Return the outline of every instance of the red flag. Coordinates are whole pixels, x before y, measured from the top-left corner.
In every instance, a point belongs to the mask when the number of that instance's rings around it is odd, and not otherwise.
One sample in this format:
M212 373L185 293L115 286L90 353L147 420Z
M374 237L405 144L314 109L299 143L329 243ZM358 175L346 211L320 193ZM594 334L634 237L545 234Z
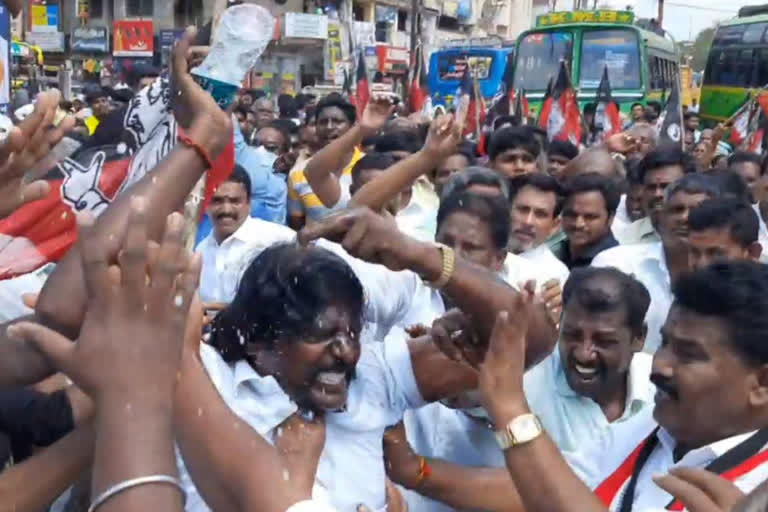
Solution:
M428 97L428 92L426 84L426 69L424 60L422 47L418 46L415 53L413 67L414 71L408 94L409 100L409 106L412 113L419 112L423 109L425 103Z
M362 52L360 52L356 74L356 98L355 105L357 109L357 116L359 120L366 107L370 97L369 85L364 57Z
M549 88L543 101L537 125L546 131L550 140L560 140L569 141L577 146L581 143L582 127L580 114L575 92L570 82L565 64L562 61L558 76L553 87Z
M486 116L484 102L480 96L478 84L476 80L472 78L469 66L467 65L458 91L456 97L459 98L460 103L468 100L467 114L465 120L463 135L468 135L475 134L479 140L481 128Z
M168 80L158 79L154 84L137 95L131 102L122 121L123 131L120 141L110 145L80 150L51 169L46 177L50 185L50 192L46 198L25 205L0 222L0 280L30 272L48 263L59 260L77 240L75 216L78 212L90 211L96 215L101 214L118 194L138 181L169 153L176 142L177 126L169 107ZM234 148L231 142L214 164L207 177L204 207L217 186L227 178L234 166Z
M612 96L607 66L604 68L603 75L596 94L596 109L592 124L589 128L591 134L590 143L595 144L600 142L604 139L622 131L622 126L618 107Z
M524 89L520 89L513 93L514 99L514 109L513 114L519 126L527 125L530 113L529 103Z
M750 119L755 109L753 108L754 100L748 97L745 102L733 116L733 120L729 140L733 147L737 147L743 144L747 139L749 135Z

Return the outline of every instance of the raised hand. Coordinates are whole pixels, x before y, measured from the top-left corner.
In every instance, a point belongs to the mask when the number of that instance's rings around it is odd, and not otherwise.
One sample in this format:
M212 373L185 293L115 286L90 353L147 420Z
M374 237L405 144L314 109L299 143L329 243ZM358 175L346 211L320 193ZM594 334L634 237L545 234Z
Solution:
M462 139L460 125L455 121L453 116L447 115L442 115L432 121L423 150L438 161L453 155Z
M8 329L10 335L30 341L57 368L67 375L96 401L140 395L170 402L176 381L188 311L198 283L200 264L199 256L192 257L183 247L183 218L177 212L169 216L162 241L153 262L149 257L145 205L143 199L135 199L119 258L119 267L110 269L103 246L94 234L90 217L80 218L79 245L88 297L86 314L78 340L74 343L53 331L34 323L19 323Z
M679 467L672 469L669 474L653 478L655 483L682 503L689 512L731 512L737 510L736 504L744 501L745 496L734 484L718 475L704 469Z
M385 95L374 95L367 104L360 119L360 125L366 135L374 134L384 127L392 114L395 108L390 98Z
M606 138L604 142L605 145L608 150L613 153L618 153L626 155L637 151L640 143L636 138L625 132L622 132Z
M194 80L189 72L190 64L189 60L193 57L190 45L197 31L191 26L185 32L183 36L176 44L171 55L171 85L172 105L175 117L180 126L191 133L193 139L207 150L211 158L215 159L228 143L232 135L232 124L230 116L219 107L211 95L200 87Z
M475 333L469 318L460 309L452 309L434 321L429 333L434 344L449 358L457 362L464 362L476 368L482 361L487 347L483 344Z
M508 311L501 311L496 319L485 359L480 369L479 388L484 406L491 415L496 425L504 425L519 413L518 405L525 402L522 387L523 374L525 370L526 338L531 305L531 295L523 292L520 296L517 309L512 316Z
M552 321L555 325L559 325L560 320L560 316L562 312L562 288L559 280L553 279L544 283L539 294L546 307Z
M73 117L67 116L54 127L60 96L58 91L48 91L38 95L34 111L17 126L13 128L0 148L0 218L5 217L24 204L41 199L49 193L48 183L43 180L26 183L24 179L25 173L34 167L49 154L52 149L74 125L75 121Z

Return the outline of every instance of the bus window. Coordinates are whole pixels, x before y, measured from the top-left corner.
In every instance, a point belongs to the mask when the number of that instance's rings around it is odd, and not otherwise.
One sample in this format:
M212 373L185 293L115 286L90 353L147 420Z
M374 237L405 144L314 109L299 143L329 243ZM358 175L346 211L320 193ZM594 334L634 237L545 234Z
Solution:
M561 60L565 60L570 69L572 56L573 42L573 34L566 32L543 32L529 34L520 42L514 80L514 88L524 88L529 91L545 90L550 80L556 78L560 65Z
M636 33L630 30L612 29L610 30L598 30L584 32L582 41L580 79L579 83L581 88L598 88L604 69L607 65L611 87L615 89L633 89L641 87L640 60L638 41Z
M762 39L765 32L766 27L768 27L768 23L754 23L746 26L746 29L743 35L742 42L746 44L755 43L759 43Z
M471 76L476 77L479 81L488 78L493 61L493 55L473 55L469 56L465 53L449 53L439 55L437 63L439 80L445 81L461 80L469 60Z
M755 57L755 61L757 65L757 75L756 82L760 88L768 84L768 48L761 48L756 50L757 53Z
M709 83L721 85L743 86L758 85L752 84L753 76L753 64L752 57L754 52L750 49L745 50L731 49L713 49L710 53L710 57L707 69L708 76L704 79Z
M650 59L649 69L650 79L649 77L650 85L651 90L662 89L663 83L662 85L663 80L661 70L661 59L653 55Z
M713 45L718 45L737 44L742 41L743 35L746 30L746 25L734 25L732 26L721 26L717 31L714 38Z

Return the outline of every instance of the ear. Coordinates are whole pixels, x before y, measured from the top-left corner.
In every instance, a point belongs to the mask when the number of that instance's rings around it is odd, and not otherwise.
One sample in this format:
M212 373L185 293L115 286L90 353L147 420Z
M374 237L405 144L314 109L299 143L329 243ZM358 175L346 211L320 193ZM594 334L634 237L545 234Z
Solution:
M765 408L768 404L768 365L762 365L754 370L754 376L749 379L753 382L750 382L749 399L751 405L756 408Z
M758 242L752 242L747 248L748 258L755 261L759 261L760 257L762 253L762 245Z
M644 322L641 328L641 333L637 336L633 336L631 343L631 348L633 352L640 352L643 350L647 334L648 328L647 323Z

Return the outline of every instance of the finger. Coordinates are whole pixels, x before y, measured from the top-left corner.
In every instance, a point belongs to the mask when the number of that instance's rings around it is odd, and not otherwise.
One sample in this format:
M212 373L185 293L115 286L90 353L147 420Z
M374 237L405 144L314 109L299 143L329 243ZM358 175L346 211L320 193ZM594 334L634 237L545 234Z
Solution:
M93 227L95 220L91 213L82 213L77 216L78 233L81 261L87 293L90 300L100 301L108 296L111 289L106 254L104 247L98 240Z
M297 238L300 245L305 246L313 241L321 238L334 239L346 233L354 223L356 217L353 211L330 215L317 222L314 222L306 226L298 233Z
M19 322L8 327L7 334L16 339L25 341L29 343L44 356L53 367L68 375L75 380L77 374L73 355L76 345L70 340L58 333L44 326L31 322Z
M720 506L728 506L729 508L744 497L743 493L731 482L714 473L703 469L695 468L686 468L682 467L673 469L669 472L674 476L687 482L702 490Z
M167 217L165 230L163 236L162 243L157 254L157 260L151 268L150 274L153 305L162 310L168 298L172 295L174 281L183 269L181 264L187 262L182 257L184 226L184 218L180 213L175 212Z
M657 485L682 503L686 509L692 512L723 512L705 492L688 482L671 474L663 476L654 476L653 479Z
M364 222L356 222L351 227L344 237L341 243L342 247L350 254L356 255L359 254L359 249L364 239L367 232L367 224ZM361 255L361 259L366 259Z
M509 313L506 311L501 311L497 316L492 330L489 349L489 353L493 355L496 359L503 359L507 357L508 344L507 336L507 332L509 321Z
M23 148L25 139L20 127L14 127L9 133L4 143L0 147L0 163L5 163L12 153L19 151Z
M171 54L171 67L173 74L177 79L187 75L188 71L188 52L192 42L196 34L196 29L193 27L188 27L181 38L177 42Z
M50 187L48 182L44 180L38 180L23 186L21 193L21 204L24 204L32 202L45 198L50 192Z
M453 361L460 362L462 359L462 355L453 342L448 331L439 323L434 323L430 332L430 336L433 342L441 351L444 354Z
M144 293L146 286L147 243L146 214L146 203L143 197L133 197L131 201L131 209L119 259L122 277L121 286L132 292L131 300L135 300L134 304L140 303L144 306Z
M39 294L35 293L23 293L22 296L22 301L25 306L30 309L35 309L36 307L39 296Z
M174 306L183 312L183 317L187 316L195 294L199 286L201 268L202 266L202 258L200 253L193 255L183 274L180 276L174 300Z
M363 504L361 504L357 506L357 512L373 512L368 507Z

